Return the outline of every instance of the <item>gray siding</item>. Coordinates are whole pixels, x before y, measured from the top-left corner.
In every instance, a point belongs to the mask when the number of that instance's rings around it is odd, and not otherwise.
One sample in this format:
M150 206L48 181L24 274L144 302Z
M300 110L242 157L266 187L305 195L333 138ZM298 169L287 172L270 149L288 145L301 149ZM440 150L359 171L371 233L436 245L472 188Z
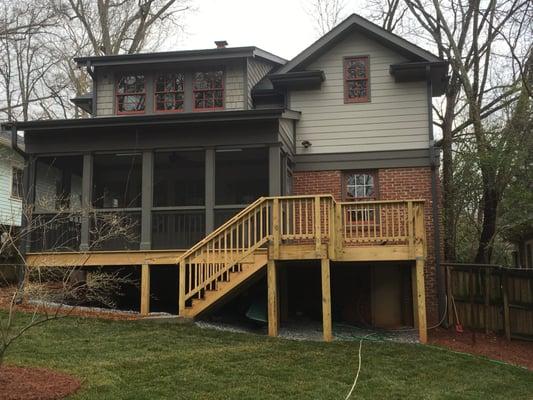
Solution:
M9 225L20 226L21 222L22 205L22 201L11 196L12 184L12 167L24 168L24 163L22 157L16 153L11 149L0 144L0 225Z
M248 107L252 109L253 103L251 93L252 90L257 83L272 70L272 65L253 59L249 58L247 61L248 65L247 66L248 79L247 77L248 85L247 91L248 97Z
M425 82L396 83L388 71L391 64L406 61L402 56L372 40L354 32L309 65L308 70L323 69L326 79L319 90L293 91L289 94L290 109L303 112L296 129L297 154L308 154L380 151L429 148L428 133L427 96ZM368 54L370 61L370 102L344 104L343 71L343 57ZM311 142L312 146L306 149L300 144L304 140Z
M114 72L107 70L97 70L96 91L96 116L110 116L114 114Z
M231 65L227 65L225 71L225 110L241 110L245 109L245 97L244 93L245 85L245 68L244 64L235 64Z
M295 139L294 120L282 118L279 121L279 128L280 138L284 148L289 154L294 154L295 150Z

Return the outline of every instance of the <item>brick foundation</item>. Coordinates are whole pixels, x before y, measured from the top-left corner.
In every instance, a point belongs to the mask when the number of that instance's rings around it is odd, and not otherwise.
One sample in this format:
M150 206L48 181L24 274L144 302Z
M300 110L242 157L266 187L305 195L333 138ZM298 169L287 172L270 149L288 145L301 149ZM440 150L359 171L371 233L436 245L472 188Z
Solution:
M432 214L431 173L430 167L415 167L411 168L395 168L379 169L377 175L379 200L397 200L420 199L425 200L425 217L427 248L427 257L425 267L426 303L428 324L432 325L438 322L438 309L434 238L434 226ZM293 176L293 191L295 195L316 194L332 194L336 200L342 200L342 171L307 171L303 172L295 172Z

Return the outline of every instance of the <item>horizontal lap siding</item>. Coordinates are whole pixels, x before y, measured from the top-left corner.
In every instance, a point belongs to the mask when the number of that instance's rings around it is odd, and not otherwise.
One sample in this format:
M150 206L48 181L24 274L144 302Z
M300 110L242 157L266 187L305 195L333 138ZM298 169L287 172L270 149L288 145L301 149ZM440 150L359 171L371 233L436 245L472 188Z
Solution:
M113 72L109 71L101 70L103 71L98 70L97 80L96 81L96 108L97 116L110 116L114 115L114 76Z
M22 202L19 200L11 197L12 183L12 168L15 166L22 169L24 165L22 158L16 154L11 149L4 147L0 147L0 225L11 225L20 226L21 222Z
M308 70L323 70L326 78L320 90L294 91L290 92L290 109L303 112L296 128L297 154L400 150L428 148L427 92L425 82L396 83L389 72L390 64L406 61L403 57L373 41L358 34L351 34L332 49L320 57L307 67ZM344 104L343 57L368 55L370 60L370 102L366 103ZM306 149L300 144L306 139L313 145Z
M294 140L294 124L293 120L285 119L283 118L279 120L279 132L281 136L281 139L284 145L287 149L289 153L293 154L294 152L295 141Z

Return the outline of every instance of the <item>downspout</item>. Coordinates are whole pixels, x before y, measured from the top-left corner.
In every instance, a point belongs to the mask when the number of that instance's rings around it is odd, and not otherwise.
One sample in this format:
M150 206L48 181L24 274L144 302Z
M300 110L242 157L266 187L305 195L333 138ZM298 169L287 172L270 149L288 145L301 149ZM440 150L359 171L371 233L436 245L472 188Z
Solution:
M445 291L443 277L441 271L440 234L440 221L438 207L440 202L437 196L437 182L438 166L436 160L435 144L433 128L432 101L432 92L431 69L429 64L426 67L427 91L428 125L430 166L432 171L431 176L432 215L434 230L434 251L438 301L438 319L439 322L445 311L445 300L444 295Z

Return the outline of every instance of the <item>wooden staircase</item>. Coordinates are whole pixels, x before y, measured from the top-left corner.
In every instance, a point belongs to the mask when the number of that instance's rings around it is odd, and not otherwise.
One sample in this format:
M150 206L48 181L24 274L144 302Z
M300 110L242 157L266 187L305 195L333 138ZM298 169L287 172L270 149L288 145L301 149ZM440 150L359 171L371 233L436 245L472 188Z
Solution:
M265 267L270 260L291 259L323 259L342 261L389 259L413 259L422 254L424 239L423 202L418 200L396 201L336 202L331 195L261 197L184 253L179 259L179 315L194 318L233 293Z
M238 264L234 267L229 269L227 273L222 275L215 281L206 287L203 293L197 298L191 299L191 307L185 307L182 313L182 317L193 318L208 310L212 306L221 302L224 298L228 297L239 287L243 285L265 268L268 260L267 251L256 250L248 259Z

